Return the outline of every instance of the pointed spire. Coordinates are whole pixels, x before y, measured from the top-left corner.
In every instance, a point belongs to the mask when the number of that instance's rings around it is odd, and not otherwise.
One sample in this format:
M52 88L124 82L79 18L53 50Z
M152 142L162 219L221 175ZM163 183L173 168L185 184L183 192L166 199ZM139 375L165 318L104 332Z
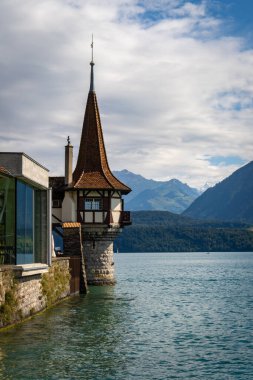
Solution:
M116 178L111 171L107 159L103 136L102 128L96 95L94 88L93 68L94 64L93 59L93 35L91 47L92 49L92 59L90 63L91 67L91 79L90 88L86 105L78 157L76 167L73 173L73 188L80 189L89 189L118 190L125 194L129 193L131 189Z
M90 65L91 65L90 83L90 92L94 92L95 91L94 86L94 70L93 68L95 64L93 60L93 44L94 46L93 37L93 33L92 36L92 41L91 46L92 52L90 53L92 53Z

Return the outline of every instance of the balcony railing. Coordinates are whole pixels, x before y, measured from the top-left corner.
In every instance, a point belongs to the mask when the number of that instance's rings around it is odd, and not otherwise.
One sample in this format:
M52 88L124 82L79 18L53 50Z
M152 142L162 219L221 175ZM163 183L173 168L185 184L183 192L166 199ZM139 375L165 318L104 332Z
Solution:
M83 210L77 212L77 221L83 224L106 224L110 226L116 225L120 225L122 227L132 224L130 211L115 211L111 210L107 211L83 211Z
M122 211L121 214L120 220L120 224L123 226L130 225L132 224L131 218L131 214L130 211Z

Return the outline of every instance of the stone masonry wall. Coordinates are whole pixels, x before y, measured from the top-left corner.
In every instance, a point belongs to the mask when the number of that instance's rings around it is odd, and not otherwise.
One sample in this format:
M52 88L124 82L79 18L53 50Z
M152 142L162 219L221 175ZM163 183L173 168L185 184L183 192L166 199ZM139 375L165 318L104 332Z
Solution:
M85 264L86 268L86 273L88 285L113 285L116 281L114 275L113 247L113 242L110 240L99 240L93 241L83 240Z
M26 318L42 310L70 294L70 286L69 282L70 278L69 271L69 259L67 258L54 259L54 260L48 272L43 274L36 274L29 276L22 276L19 271L15 272L15 266L4 266L0 267L0 327L2 327L13 324Z
M41 275L33 275L35 276L23 277L17 279L18 283L17 292L17 298L19 306L20 314L21 317L24 318L28 317L33 314L42 310L46 307L46 300L41 290Z
M81 268L79 281L80 285L80 293L87 293L87 284L86 271L83 253L82 235L80 223L65 222L62 226L63 228L64 255L70 256L70 260L74 256L80 256L81 264ZM72 260L69 265L73 264ZM73 278L74 272L72 276Z
M63 223L63 231L64 251L64 255L71 256L81 256L82 254L81 230L80 224L78 223ZM79 224L79 226L77 227L70 227L68 226L73 224ZM64 226L67 225L67 227Z

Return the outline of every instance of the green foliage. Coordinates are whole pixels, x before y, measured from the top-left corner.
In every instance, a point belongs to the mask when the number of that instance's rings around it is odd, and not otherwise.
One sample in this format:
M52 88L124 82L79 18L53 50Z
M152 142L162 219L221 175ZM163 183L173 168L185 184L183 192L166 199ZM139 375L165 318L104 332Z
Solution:
M70 278L70 274L68 269L59 265L55 264L50 268L48 272L43 274L41 282L42 290L43 295L46 297L46 303L48 307L52 306L55 303L68 291Z
M133 225L123 229L123 233L115 240L115 248L122 252L176 252L207 251L253 251L253 232L248 229L248 225L241 223L206 222L194 220L167 212L145 211L141 212L132 212Z
M11 284L10 285L9 289L5 292L5 299L4 303L0 306L0 326L4 326L15 322L19 320L21 316L19 311L18 308L18 304L17 291L18 285L14 277L14 276L13 272L9 271L5 271L7 272L3 272L3 283L7 284ZM3 294L3 289L1 289L1 293Z

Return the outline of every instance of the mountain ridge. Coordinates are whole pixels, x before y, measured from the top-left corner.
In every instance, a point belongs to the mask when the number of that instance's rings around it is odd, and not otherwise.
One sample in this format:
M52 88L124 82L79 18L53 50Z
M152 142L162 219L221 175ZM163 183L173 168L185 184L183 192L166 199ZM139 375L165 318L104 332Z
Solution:
M205 220L209 219L228 221L240 221L249 223L253 223L253 161L250 162L238 169L229 176L214 186L208 189L192 202L192 203L182 214L182 215Z
M113 174L132 189L132 192L125 197L125 208L131 211L151 210L158 211L168 211L180 214L199 196L200 192L196 189L189 186L174 178L167 181L158 181L151 179L147 179L141 175L133 173L125 169L120 171L113 171Z

